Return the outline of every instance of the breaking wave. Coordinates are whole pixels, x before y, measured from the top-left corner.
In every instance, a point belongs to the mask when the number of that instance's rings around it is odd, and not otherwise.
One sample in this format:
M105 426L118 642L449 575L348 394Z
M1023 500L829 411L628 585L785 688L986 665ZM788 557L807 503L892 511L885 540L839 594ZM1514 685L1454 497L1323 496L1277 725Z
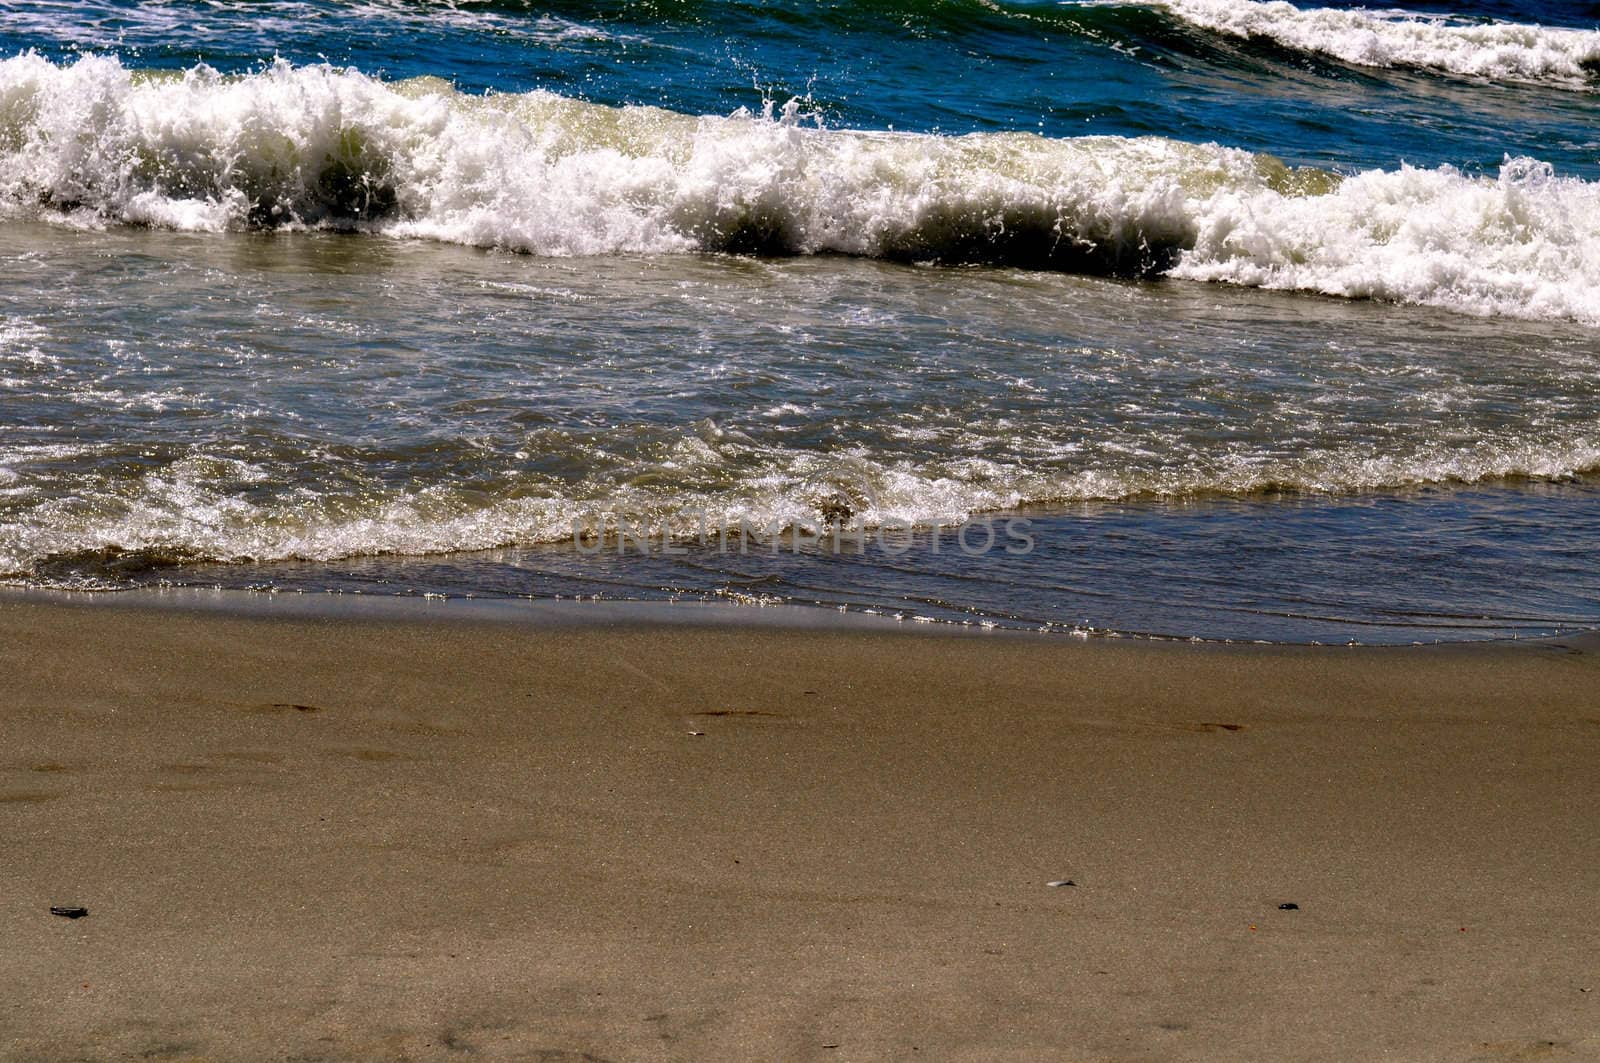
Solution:
M1591 86L1600 68L1600 32L1520 23L1365 9L1300 8L1282 0L1161 0L1160 7L1183 21L1206 30L1243 38L1263 38L1292 49L1330 56L1350 64L1377 68L1405 67L1486 79L1535 82L1580 89Z
M94 226L117 223L212 231L252 227L334 227L547 255L687 253L842 254L914 261L995 263L1113 274L1156 275L1425 304L1473 314L1600 323L1600 185L1558 175L1537 159L1508 159L1493 178L1442 168L1371 171L1349 176L1289 168L1270 156L1152 137L1047 138L1014 132L951 136L824 129L793 102L781 111L701 118L648 107L607 107L546 93L466 95L433 78L387 83L351 70L277 63L256 74L227 78L201 65L180 74L135 74L110 57L87 57L63 66L31 54L0 61L0 215Z

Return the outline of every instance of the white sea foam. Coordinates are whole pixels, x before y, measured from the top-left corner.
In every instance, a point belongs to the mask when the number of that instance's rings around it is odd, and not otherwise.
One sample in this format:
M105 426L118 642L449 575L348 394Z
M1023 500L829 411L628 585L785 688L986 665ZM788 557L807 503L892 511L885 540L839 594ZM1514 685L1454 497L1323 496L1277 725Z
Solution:
M1212 198L1198 220L1196 241L1171 274L1183 278L1428 304L1473 314L1600 322L1600 185L1556 176L1548 165L1527 159L1507 160L1496 180L1469 176L1449 168L1367 172L1345 180L1330 194L1300 198L1227 190Z
M1453 74L1501 80L1531 81L1576 88L1588 86L1600 63L1600 32L1595 31L1360 8L1352 9L1301 8L1282 0L1158 0L1160 6L1182 20L1205 29L1240 37L1260 37L1297 50L1328 55L1352 64L1371 67L1411 67Z
M954 477L914 463L874 461L870 455L781 454L724 489L709 493L589 484L539 497L485 498L443 483L404 491L322 497L304 491L274 500L253 500L239 485L260 482L261 469L233 459L190 457L131 481L98 484L78 493L26 502L0 524L0 581L81 580L85 573L113 573L122 562L333 560L388 554L414 556L523 544L573 542L577 530L608 532L609 540L585 541L587 550L618 550L619 519L628 521L635 542L691 541L730 542L734 551L783 549L798 528L824 532L832 519L819 511L820 486L831 481L852 485L848 500L860 508L842 521L852 535L902 535L907 528L955 527L982 514L1026 504L1243 494L1262 491L1341 492L1520 477L1561 478L1600 468L1600 435L1579 431L1552 438L1487 439L1471 444L1432 443L1384 455L1341 449L1282 459L1267 451L1191 462L1134 462L1055 472L997 463ZM0 450L0 486L11 492L27 482L32 462L48 454ZM1003 519L993 526L1003 539Z
M137 77L113 59L93 56L65 66L28 54L0 62L0 212L90 224L126 223L205 231L257 225L331 225L550 255L750 250L952 261L982 260L1085 270L1136 272L1428 304L1468 313L1600 323L1600 185L1558 176L1536 160L1510 159L1495 178L1450 169L1374 171L1341 180L1238 150L1155 138L1090 137L1054 140L1027 134L925 135L828 130L804 121L798 111L697 118L646 107L610 108L547 94L468 96L432 80L387 84L352 71L278 63L257 75L227 79L202 66L178 76Z

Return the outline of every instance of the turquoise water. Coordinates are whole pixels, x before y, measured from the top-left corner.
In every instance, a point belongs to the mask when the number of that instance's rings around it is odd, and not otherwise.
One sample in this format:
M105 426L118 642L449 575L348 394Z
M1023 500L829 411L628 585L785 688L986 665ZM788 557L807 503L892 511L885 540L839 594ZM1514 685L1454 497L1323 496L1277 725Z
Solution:
M63 3L7 4L0 46L0 580L88 590L159 584L457 596L697 598L810 603L935 621L1170 636L1384 642L1537 634L1600 623L1600 344L1600 145L1595 130L1600 11L1594 4L1457 5L1448 13L1243 2L714 4Z

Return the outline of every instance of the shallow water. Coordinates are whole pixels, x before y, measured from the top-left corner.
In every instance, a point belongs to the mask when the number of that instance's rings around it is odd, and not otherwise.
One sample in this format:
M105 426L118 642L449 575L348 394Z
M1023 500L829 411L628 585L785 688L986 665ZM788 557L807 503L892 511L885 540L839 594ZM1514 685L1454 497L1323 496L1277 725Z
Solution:
M11 384L0 464L0 559L14 578L86 587L161 582L481 594L727 595L852 605L947 619L1237 637L1390 638L1542 631L1594 620L1597 583L1585 558L1600 523L1600 495L1579 474L1595 465L1600 366L1581 327L1490 323L1431 310L1216 289L1195 283L1121 281L992 268L951 270L842 259L757 260L721 256L549 259L340 235L180 235L13 226L0 231L6 271L0 373ZM995 522L995 549L962 551L955 536L968 521ZM1007 519L1027 520L1034 551L1007 554Z

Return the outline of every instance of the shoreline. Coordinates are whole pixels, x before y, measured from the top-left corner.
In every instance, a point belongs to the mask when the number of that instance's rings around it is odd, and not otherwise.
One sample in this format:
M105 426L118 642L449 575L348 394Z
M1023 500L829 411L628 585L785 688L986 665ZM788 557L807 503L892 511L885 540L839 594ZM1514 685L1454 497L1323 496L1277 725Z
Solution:
M1600 1052L1600 933L1585 916L1599 890L1600 644L1595 640L1363 648L1223 645L973 635L650 624L526 625L275 617L125 608L67 608L0 597L0 818L9 846L0 874L0 1058L401 1059L706 1059L1518 1059ZM51 916L55 904L89 908L80 921Z
M471 597L349 592L257 591L187 587L84 591L0 587L0 609L9 604L143 613L305 621L333 621L570 629L637 627L851 631L904 631L907 624L880 614L787 603L762 605L684 600ZM914 625L931 633L1035 634L1021 629L990 629L936 622Z
M475 597L448 595L191 587L141 587L113 590L71 590L0 585L0 609L14 605L140 613L309 621L502 626L557 629L638 628L828 632L1038 641L1046 645L1087 642L1231 647L1386 650L1524 645L1576 640L1600 647L1600 628L1578 625L1558 633L1390 642L1274 640L1173 634L1098 628L1070 628L991 619L960 621L914 615L910 610L898 615L877 607L816 605L802 602L765 602L709 601L688 597L674 599L553 597L549 598Z

